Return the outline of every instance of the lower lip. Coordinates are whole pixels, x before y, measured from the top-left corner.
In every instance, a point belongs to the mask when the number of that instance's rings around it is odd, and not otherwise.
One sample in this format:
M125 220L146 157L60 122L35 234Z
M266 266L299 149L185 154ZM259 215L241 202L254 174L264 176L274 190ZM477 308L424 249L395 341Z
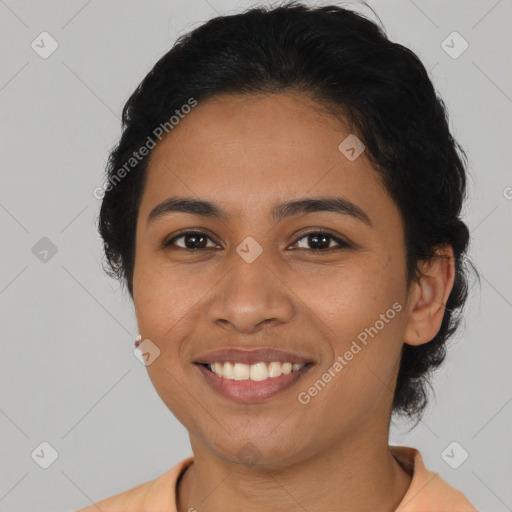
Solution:
M271 378L261 381L225 379L212 372L204 366L200 364L196 364L208 384L217 392L226 397L239 402L252 403L262 401L272 397L290 387L294 384L306 373L312 368L313 364L308 364L299 370L277 377Z

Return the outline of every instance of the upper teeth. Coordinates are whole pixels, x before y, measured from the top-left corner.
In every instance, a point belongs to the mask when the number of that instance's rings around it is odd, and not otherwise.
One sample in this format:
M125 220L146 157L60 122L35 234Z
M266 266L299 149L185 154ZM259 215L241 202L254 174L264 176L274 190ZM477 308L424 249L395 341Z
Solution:
M250 365L242 363L218 362L212 363L207 365L209 369L217 375L226 379L262 381L268 378L274 378L301 369L306 364L293 363L287 362L283 363L275 361L270 363L260 362Z

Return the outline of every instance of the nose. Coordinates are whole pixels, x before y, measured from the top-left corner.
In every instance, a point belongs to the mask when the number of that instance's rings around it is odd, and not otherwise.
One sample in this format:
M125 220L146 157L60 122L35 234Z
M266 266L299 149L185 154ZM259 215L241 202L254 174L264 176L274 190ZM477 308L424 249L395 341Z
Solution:
M293 294L282 278L277 275L275 270L269 267L263 258L248 263L240 258L230 269L228 273L215 289L215 293L212 294L208 311L210 322L226 329L230 329L244 335L253 334L265 328L290 322L295 313Z

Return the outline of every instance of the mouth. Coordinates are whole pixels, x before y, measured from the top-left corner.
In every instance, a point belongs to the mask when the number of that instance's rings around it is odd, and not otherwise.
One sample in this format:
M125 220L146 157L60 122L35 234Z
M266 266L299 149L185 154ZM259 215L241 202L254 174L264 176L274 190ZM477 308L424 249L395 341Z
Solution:
M242 351L235 352L231 351L231 357L227 358L225 353L220 352L214 355L206 362L198 361L194 362L204 379L205 383L217 393L234 401L245 403L252 403L264 401L290 388L307 373L311 370L315 362L306 360L302 357L279 353L280 358L275 350L273 354L267 352L263 357L261 353Z

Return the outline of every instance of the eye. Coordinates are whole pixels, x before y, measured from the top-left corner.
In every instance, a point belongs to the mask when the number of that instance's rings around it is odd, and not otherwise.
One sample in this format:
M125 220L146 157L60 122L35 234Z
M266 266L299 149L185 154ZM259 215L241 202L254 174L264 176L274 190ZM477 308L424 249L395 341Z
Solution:
M313 252L328 252L335 250L353 247L349 243L328 231L318 230L309 232L304 234L294 242L294 245L307 238L307 243L317 247L308 248ZM208 240L212 240L210 236L201 231L183 231L169 240L163 242L162 247L168 247L173 245L181 249L192 251L197 251L203 249L212 248L207 246ZM180 239L184 240L183 246L175 243ZM329 245L333 240L338 246L333 247ZM309 247L299 247L299 249L304 249ZM213 248L217 245L213 243Z
M180 239L185 239L184 246L177 245L180 249L190 250L194 251L206 248L206 241L211 239L206 233L199 231L181 231L180 234L170 239L171 240L164 241L162 245L164 248L172 245L176 245L175 242Z
M295 244L299 243L302 239L307 238L307 243L312 244L317 246L312 249L313 252L328 252L333 250L337 250L345 248L350 248L351 246L349 243L342 239L327 231L320 230L318 231L311 231L302 235L301 237L296 240ZM338 244L338 247L331 247L329 241L329 240L333 241Z

